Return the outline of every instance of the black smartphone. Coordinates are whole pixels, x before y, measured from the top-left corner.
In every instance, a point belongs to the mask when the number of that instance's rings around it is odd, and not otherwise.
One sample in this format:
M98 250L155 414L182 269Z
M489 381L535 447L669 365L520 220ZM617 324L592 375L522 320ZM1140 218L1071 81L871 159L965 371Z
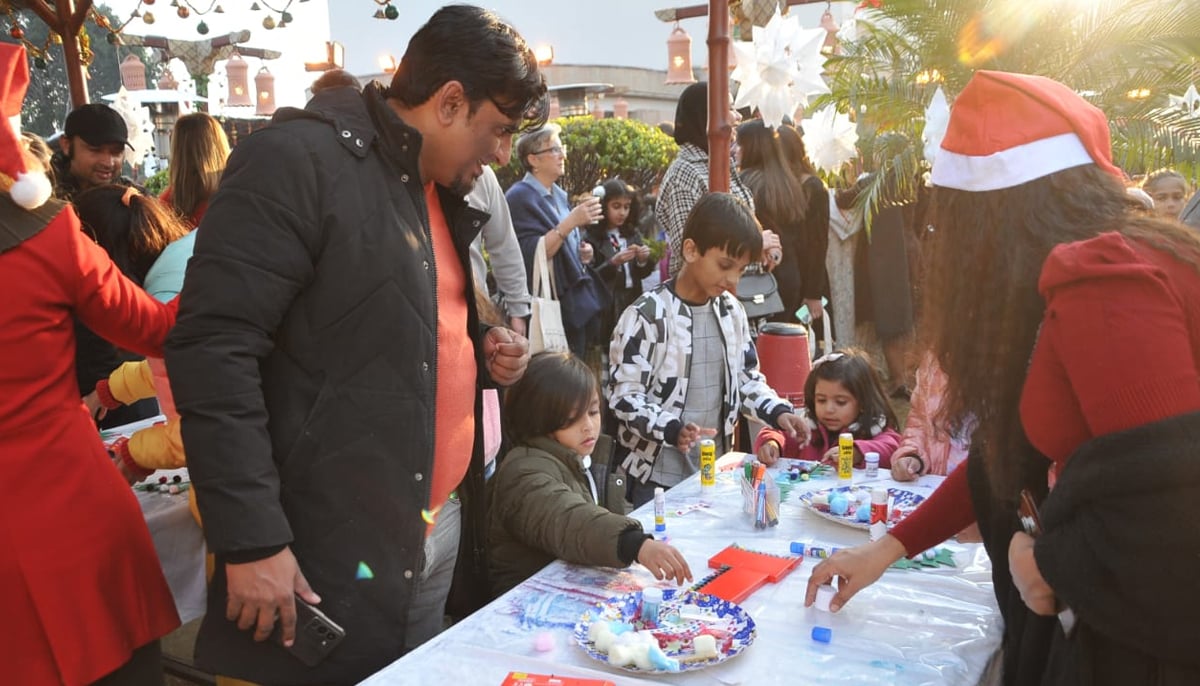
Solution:
M1019 516L1022 526L1026 533L1032 537L1037 538L1043 531L1037 506L1032 495L1026 488L1020 492ZM1069 638L1072 636L1076 621L1073 611L1059 601L1057 615L1065 635Z
M284 648L306 666L313 667L321 663L345 637L345 631L321 611L303 600L299 596L295 596L296 620L295 639L291 647ZM282 630L278 621L272 635L273 640L282 646Z

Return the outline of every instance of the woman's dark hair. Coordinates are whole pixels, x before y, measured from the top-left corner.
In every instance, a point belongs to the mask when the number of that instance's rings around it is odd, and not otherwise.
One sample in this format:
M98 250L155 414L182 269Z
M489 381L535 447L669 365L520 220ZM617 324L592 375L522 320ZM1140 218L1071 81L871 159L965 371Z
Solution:
M677 104L673 136L677 144L681 145L689 143L707 152L708 148L707 126L708 118L708 84L704 82L698 82L687 87L681 95Z
M470 5L451 5L440 8L412 37L391 82L387 94L410 108L427 102L442 86L451 81L461 82L472 114L489 99L504 115L522 122L522 128L536 128L545 123L548 113L547 87L533 51L516 31L490 11Z
M777 232L788 233L783 228L803 221L807 203L805 199L805 190L785 159L778 135L775 131L766 127L762 120L756 119L741 124L737 130L737 140L742 152L741 163L741 178L753 192L756 214L765 226Z
M762 228L751 209L743 202L729 193L709 192L702 196L693 208L685 223L681 240L693 240L700 255L712 248L722 248L730 257L739 258L748 252L751 263L761 260L762 249Z
M123 201L130 187L114 184L90 188L76 196L73 203L82 224L126 276L141 285L149 269L165 247L188 233L189 229L175 214L155 199L133 189L127 204Z
M857 439L872 438L871 429L882 417L886 427L899 430L898 420L885 392L878 375L867 354L858 348L846 348L828 356L824 361L818 360L806 379L804 391L805 405L814 421L816 384L820 380L837 382L843 385L857 401L859 413L855 421L857 426L853 433Z
M507 391L505 398L504 415L510 439L516 444L526 443L531 439L549 435L573 423L585 414L593 401L598 398L599 387L595 374L584 362L570 353L560 352L541 352L532 357L522 378Z
M1008 189L974 192L938 187L933 190L933 224L938 229L932 233L923 327L934 356L949 378L942 409L942 424L957 434L974 418L978 421L971 446L982 451L995 496L1010 501L1021 488L1022 460L1016 458L1027 453L1029 445L1020 420L1019 405L1028 366L1046 306L1037 286L1043 264L1053 247L1116 231L1141 244L1161 250L1192 266L1200 265L1200 237L1181 225L1130 212L1121 181L1092 164L1066 169Z
M618 228L621 235L627 238L637 233L639 220L642 212L642 206L641 193L633 186L620 179L611 179L602 184L605 194L601 203L602 219L603 226L607 229L610 225L608 215L608 203L613 200L626 198L630 198L630 209L625 221L621 226L612 228Z
M806 175L816 177L817 171L807 155L806 147L803 141L801 132L792 126L782 125L778 127L779 140L784 156L796 177L802 181Z

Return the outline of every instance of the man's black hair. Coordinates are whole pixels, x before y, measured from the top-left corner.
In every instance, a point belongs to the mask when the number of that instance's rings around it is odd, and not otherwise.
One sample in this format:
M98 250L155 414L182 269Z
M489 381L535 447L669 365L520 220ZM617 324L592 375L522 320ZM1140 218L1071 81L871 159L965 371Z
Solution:
M748 252L752 263L760 261L762 252L762 229L753 212L745 203L729 193L711 192L704 195L696 204L689 215L683 230L682 240L692 239L699 253L703 254L711 248L722 248L730 257L739 258Z

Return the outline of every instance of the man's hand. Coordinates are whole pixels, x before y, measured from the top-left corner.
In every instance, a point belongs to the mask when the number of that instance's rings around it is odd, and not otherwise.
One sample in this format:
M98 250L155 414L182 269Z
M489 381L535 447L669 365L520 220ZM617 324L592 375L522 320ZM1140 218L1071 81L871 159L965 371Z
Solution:
M1016 532L1011 539L1008 555L1010 568L1014 584L1020 593L1022 599L1029 609L1038 615L1051 616L1057 613L1057 600L1055 594L1038 569L1034 553L1034 538L1023 532Z
M659 580L673 578L679 586L692 579L692 574L689 566L678 550L666 543L648 538L643 544L638 552L637 561L645 567Z
M236 621L240 630L254 629L253 640L262 642L270 636L277 616L280 622L284 647L290 647L295 640L296 615L294 595L298 595L309 604L317 605L321 599L311 588L300 570L291 549L287 547L272 556L253 562L241 564L226 563L227 593L226 619Z
M522 335L503 327L494 327L488 330L483 343L483 351L487 370L493 381L502 386L510 386L523 376L530 357L528 340Z
M523 337L527 336L527 325L525 319L522 317L517 317L509 317L509 328L511 329L519 335Z
M769 467L773 465L778 461L781 451L779 444L773 440L768 440L761 445L757 452L757 457L758 461Z
M716 429L706 428L702 428L693 423L688 423L680 430L677 441L676 446L683 453L688 453L693 445L704 437L711 437L716 435Z

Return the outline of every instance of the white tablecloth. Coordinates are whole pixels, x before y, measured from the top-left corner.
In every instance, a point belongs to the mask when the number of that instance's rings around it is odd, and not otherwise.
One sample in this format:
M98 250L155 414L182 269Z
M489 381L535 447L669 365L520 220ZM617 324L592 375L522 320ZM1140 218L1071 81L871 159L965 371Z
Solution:
M206 606L205 547L202 532L189 511L187 492L174 495L134 489L139 502L182 622L186 623L204 615ZM127 436L166 418L159 417L132 423L104 431L102 435L106 441L122 435ZM169 479L178 474L187 482L189 476L186 468L175 470L159 470L142 483L157 483L161 475Z
M979 544L962 545L951 542L958 568L890 570L835 615L802 606L807 580L816 561L810 558L778 584L768 584L741 603L757 623L757 640L738 657L709 669L659 676L636 675L596 662L571 640L572 627L593 604L626 591L657 583L639 564L625 570L587 568L556 562L491 604L364 682L372 686L424 683L500 684L509 670L608 679L620 684L856 684L974 684L980 681L988 662L1001 643L1001 623L990 582L990 562ZM697 579L708 574L707 560L731 543L768 553L787 554L790 541L803 540L845 546L866 542L868 533L820 518L798 503L798 493L837 486L835 478L798 482L781 506L780 526L756 531L749 516L742 514L740 488L733 472L719 473L714 507L673 515L699 498L698 476L667 491L667 535L686 557ZM895 484L882 469L878 485L907 488L927 496L943 479L926 476L914 484ZM544 630L554 633L556 647L546 654L535 651L535 637ZM832 643L822 645L809 638L814 625L832 629ZM653 530L652 504L633 512L649 532ZM859 471L855 483L868 483Z

